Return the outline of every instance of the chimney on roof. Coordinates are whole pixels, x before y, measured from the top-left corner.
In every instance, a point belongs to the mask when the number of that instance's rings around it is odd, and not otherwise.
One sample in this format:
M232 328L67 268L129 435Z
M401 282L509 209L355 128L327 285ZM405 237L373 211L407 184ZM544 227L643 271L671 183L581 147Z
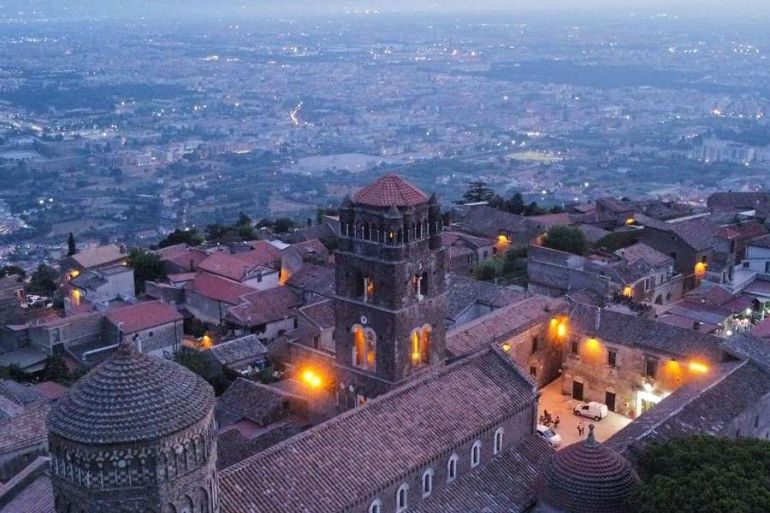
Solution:
M695 331L699 331L701 323L698 321L694 321L693 324L693 330Z

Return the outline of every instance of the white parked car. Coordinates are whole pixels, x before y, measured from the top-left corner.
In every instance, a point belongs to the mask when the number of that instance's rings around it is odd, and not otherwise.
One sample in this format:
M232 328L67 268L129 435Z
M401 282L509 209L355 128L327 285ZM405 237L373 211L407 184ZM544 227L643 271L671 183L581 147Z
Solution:
M608 416L608 409L606 405L598 402L590 402L576 407L573 409L575 415L586 417L598 421Z
M537 431L539 435L549 442L552 447L557 447L562 444L562 439L560 435L556 433L549 427L541 424L537 424Z

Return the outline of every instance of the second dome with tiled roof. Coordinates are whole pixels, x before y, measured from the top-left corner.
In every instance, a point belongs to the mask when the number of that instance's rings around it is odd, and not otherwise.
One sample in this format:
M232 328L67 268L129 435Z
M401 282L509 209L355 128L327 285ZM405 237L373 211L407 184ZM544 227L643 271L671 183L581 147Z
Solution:
M617 453L596 441L593 434L593 424L588 437L585 441L573 444L556 453L540 477L538 484L538 499L542 506L546 506L548 511L557 511L561 513L626 513L628 509L626 503L639 480L637 475L626 460Z
M200 421L210 414L214 405L214 394L212 388L202 378L173 362L139 353L129 344L123 344L113 356L98 366L76 384L69 393L56 404L49 417L49 427L52 432L66 439L85 444L110 444L150 440L176 433Z
M399 176L394 174L386 174L381 177L368 186L360 190L353 198L354 203L362 205L380 207L409 207L418 205L427 202L429 199L425 193Z

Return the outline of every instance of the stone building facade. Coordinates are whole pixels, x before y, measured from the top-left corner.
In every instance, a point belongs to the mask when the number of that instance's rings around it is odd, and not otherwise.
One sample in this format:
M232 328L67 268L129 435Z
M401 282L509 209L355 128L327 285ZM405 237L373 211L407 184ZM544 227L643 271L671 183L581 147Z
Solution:
M429 199L425 194L395 175L386 175L342 204L340 215L340 246L336 254L335 341L342 407L353 406L393 388L411 376L443 360L445 350L446 278L447 257L441 239L442 224L440 207L435 197Z
M218 481L216 469L216 434L213 390L205 381L174 363L138 353L130 344L123 343L115 355L97 367L75 386L68 395L56 404L49 418L49 444L51 460L51 475L56 513L219 513Z
M578 400L605 403L609 409L633 418L648 410L681 386L709 372L723 357L718 338L635 316L592 307L573 308L570 318L570 330L564 351L562 393Z

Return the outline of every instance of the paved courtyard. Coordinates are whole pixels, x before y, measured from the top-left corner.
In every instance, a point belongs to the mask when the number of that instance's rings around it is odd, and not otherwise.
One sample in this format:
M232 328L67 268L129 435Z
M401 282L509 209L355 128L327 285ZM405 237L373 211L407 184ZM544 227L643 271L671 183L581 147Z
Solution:
M581 401L573 400L570 396L561 394L561 377L542 389L539 404L539 412L538 417L543 414L544 410L548 411L552 418L560 417L560 423L558 428L554 430L563 438L561 448L565 447L585 437L588 432L588 423L594 423L596 427L594 432L597 440L604 441L632 421L628 417L609 411L608 417L598 421L574 415L573 410ZM583 437L579 437L577 428L581 419L586 429Z

